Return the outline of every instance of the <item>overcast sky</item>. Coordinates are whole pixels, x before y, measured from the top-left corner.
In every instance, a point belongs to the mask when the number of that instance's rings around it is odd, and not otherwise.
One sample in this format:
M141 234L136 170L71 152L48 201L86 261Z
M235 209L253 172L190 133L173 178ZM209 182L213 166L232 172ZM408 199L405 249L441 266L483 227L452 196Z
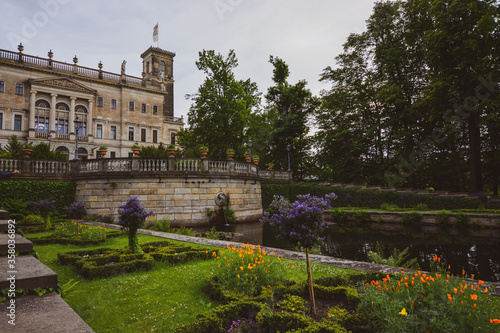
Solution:
M212 49L226 56L234 48L239 64L235 72L237 79L250 79L257 83L260 92L264 94L272 83L272 65L268 62L270 54L281 58L289 65L291 84L305 78L312 93L317 94L329 85L317 82L324 67L336 65L334 59L342 50L342 45L351 32L359 33L365 30L365 22L371 14L374 1L368 0L143 0L0 0L0 49L16 51L20 41L25 47L24 53L46 58L49 50L53 51L55 60L71 63L75 54L79 59L78 64L87 67L96 68L100 60L103 64L103 70L118 73L123 60L127 61L126 74L141 77L142 61L140 54L153 45L152 33L154 25L159 22L159 47L176 53L174 64L175 116L187 115L191 102L185 99L185 95L195 93L205 77L195 66L199 51Z

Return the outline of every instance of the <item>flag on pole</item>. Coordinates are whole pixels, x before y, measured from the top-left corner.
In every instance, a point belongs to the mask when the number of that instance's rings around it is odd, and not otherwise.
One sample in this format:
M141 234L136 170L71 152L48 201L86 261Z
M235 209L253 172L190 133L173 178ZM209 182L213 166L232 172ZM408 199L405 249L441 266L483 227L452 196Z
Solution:
M158 23L154 26L153 35L153 42L158 42Z

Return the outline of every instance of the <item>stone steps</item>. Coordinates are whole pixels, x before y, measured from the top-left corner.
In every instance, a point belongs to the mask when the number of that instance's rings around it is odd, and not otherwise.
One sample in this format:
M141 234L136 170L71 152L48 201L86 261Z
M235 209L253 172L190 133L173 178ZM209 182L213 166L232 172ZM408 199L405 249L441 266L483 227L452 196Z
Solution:
M11 306L10 301L0 303L0 331L16 333L37 332L66 333L66 332L81 333L94 332L63 299L54 292L41 296L31 296L16 298L14 303L15 307L15 326L8 323L12 317L7 316L11 313L7 306Z
M7 220L9 217L9 212L4 210L1 210L0 208L0 220Z
M7 261L9 260L7 256L0 257L0 290L11 287L8 278L15 277L15 288L17 289L32 290L36 288L52 288L56 289L58 284L57 274L52 270L37 259L30 255L22 255L15 257L14 263Z
M31 254L33 251L33 243L29 240L17 234L15 234L15 238L13 238L15 246L13 247L14 251L20 254ZM0 234L0 255L7 254L8 252L8 243L9 239L12 239L9 234Z
M8 219L0 219L0 232L6 233L8 232L8 228L9 222L8 224ZM17 232L17 225L16 223L16 228L15 228Z

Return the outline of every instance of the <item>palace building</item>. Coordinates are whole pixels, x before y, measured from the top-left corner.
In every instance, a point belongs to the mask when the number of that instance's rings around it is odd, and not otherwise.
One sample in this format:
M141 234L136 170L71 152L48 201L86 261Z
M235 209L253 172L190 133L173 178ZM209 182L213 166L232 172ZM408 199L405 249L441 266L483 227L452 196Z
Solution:
M53 53L49 50L48 59L24 54L24 47L20 44L17 52L0 49L0 143L3 148L10 136L15 135L23 142L35 145L41 142L49 143L52 149L63 152L73 159L76 153L76 143L78 139L78 157L84 159L97 157L97 151L100 146L108 147L107 157L128 157L134 144L142 145L175 144L175 134L184 125L183 118L174 117L173 86L173 60L175 53L152 46L141 55L143 65L142 78L126 75L126 61L122 62L121 74L107 72L102 70L103 65L99 63L97 69L79 66L76 55L72 64L53 60Z

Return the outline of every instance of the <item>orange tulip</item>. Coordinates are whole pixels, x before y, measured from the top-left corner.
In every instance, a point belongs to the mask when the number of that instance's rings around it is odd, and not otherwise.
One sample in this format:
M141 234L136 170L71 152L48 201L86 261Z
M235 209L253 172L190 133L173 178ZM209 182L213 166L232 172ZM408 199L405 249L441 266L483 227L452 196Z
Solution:
M471 294L470 297L472 300L477 300L477 295L473 294Z
M484 284L484 281L480 280L478 280L478 285L480 285Z
M500 324L500 320L498 319L490 319L490 323L496 324Z

